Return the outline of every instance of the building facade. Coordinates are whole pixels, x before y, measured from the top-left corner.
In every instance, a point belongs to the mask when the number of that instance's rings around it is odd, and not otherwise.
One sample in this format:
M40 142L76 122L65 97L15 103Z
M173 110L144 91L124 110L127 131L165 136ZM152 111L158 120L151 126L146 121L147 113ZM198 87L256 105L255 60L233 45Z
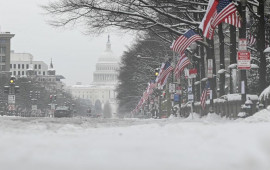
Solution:
M109 102L111 106L112 112L116 112L117 107L116 100L116 94L115 90L118 80L117 81L119 66L119 60L114 54L111 48L110 38L108 36L108 40L107 42L105 51L101 54L96 65L96 69L93 74L93 82L89 85L85 85L77 84L70 87L70 89L71 93L74 98L78 98L90 100L90 101L93 105L97 102L100 101L103 107L106 102Z
M16 35L15 34L11 34L8 32L3 32L5 33L0 33L0 72L9 72L10 70L10 60L11 38L12 38Z
M64 85L62 81L60 80L65 78L61 75L56 75L56 72L53 66L52 60L49 67L44 61L35 61L33 56L29 53L16 53L13 51L11 51L10 68L11 75L17 78L25 77L29 77L35 80L35 81L42 82L44 86L48 90L53 91L60 90L62 89Z
M16 53L13 51L11 51L10 56L11 54L10 69L11 75L17 77L23 77L27 76L27 72L29 69L33 69L35 75L42 76L47 76L48 72L48 66L45 62L41 61L34 61L33 58L34 58L31 54L27 53Z

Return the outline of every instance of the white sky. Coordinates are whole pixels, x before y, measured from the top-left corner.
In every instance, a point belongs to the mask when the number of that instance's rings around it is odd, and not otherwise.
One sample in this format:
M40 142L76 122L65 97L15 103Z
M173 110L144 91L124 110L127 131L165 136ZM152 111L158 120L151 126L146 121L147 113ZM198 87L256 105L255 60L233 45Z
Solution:
M34 56L34 60L41 60L48 64L52 57L57 74L61 74L67 78L63 81L68 85L72 85L78 82L82 82L85 84L89 84L92 80L92 74L95 69L95 65L99 57L105 49L108 33L97 37L83 35L84 28L76 27L72 29L56 28L51 26L46 23L48 16L44 16L44 11L38 6L46 3L50 0L7 0L0 0L0 24L2 32L10 32L15 35L11 42L11 49L19 53L23 52L30 53ZM126 46L130 44L132 40L131 36L126 34L115 33L110 33L110 37L113 51L116 56L121 56L122 52L126 50Z

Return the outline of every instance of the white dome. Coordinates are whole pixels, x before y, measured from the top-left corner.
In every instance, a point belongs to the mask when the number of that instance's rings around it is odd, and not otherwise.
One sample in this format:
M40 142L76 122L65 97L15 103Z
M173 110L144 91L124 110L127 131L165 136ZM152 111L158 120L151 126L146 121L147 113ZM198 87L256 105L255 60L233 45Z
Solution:
M118 59L112 51L111 49L111 45L109 37L108 36L108 41L106 45L106 49L100 56L98 60L98 63L113 63L118 62Z

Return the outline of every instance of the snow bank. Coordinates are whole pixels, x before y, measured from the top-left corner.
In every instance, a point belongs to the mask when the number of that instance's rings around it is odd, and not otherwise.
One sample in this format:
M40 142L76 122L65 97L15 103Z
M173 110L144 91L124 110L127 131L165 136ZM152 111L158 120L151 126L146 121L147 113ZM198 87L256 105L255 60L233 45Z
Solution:
M248 117L245 119L244 120L244 121L249 122L270 122L270 110L266 109L264 109L256 113L252 116Z
M269 85L266 89L265 88L261 94L260 93L259 100L264 100L268 98L269 98L270 92L270 87Z
M245 170L266 170L270 169L270 135L269 131L270 127L270 123L255 123L244 121L222 121L224 119L215 114L210 114L199 119L199 115L194 113L191 121L191 116L185 119L176 118L166 119L93 119L85 118L63 119L0 117L0 164L1 170L82 170L119 170L123 169L134 170Z

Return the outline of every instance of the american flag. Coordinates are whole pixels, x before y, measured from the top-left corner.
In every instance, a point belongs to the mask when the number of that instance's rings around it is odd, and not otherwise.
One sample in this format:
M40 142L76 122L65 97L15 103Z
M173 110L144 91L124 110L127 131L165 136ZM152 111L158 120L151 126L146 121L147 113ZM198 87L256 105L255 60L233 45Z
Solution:
M207 97L210 93L210 88L209 81L207 81L204 89L201 96L200 100L202 108L205 109L205 104Z
M237 10L234 3L230 0L209 0L208 7L205 15L199 27L200 28L202 29L203 33L203 35L207 38L212 39L214 34L214 30L219 23L225 22L229 24L233 25L237 27L241 27L241 20Z
M156 87L156 83L154 81L150 81L152 82L148 83L147 92L148 96L152 94L155 87Z
M173 69L173 67L172 67L170 62L168 61L167 61L164 66L160 73L159 78L157 83L159 83L162 88L166 83L167 79L170 74L170 73Z
M248 36L248 42L247 42L249 46L253 46L255 44L256 40L256 38L250 33Z
M192 64L191 63L188 58L185 54L186 53L182 53L180 56L179 60L175 68L174 73L176 78L179 78L181 73L188 64Z
M182 54L187 48L189 46L194 42L198 40L202 40L202 37L197 34L192 30L190 30L188 31L182 35L175 41L173 43L171 47L172 50L180 54Z

